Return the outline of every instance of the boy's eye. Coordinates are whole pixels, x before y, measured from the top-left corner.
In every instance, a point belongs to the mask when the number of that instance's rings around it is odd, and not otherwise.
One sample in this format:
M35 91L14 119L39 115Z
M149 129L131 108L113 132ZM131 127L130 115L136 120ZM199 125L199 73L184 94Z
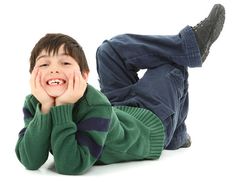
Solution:
M45 67L49 65L45 63L46 64L41 64L40 67Z
M63 65L71 65L71 63L67 62L63 62Z

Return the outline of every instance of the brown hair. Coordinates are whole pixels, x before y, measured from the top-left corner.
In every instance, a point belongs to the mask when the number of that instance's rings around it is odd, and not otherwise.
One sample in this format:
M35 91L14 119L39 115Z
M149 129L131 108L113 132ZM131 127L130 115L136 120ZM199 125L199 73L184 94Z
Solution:
M64 49L65 53L74 58L77 62L80 68L82 73L85 72L89 72L89 69L85 54L82 48L75 39L67 35L61 34L47 34L39 40L36 44L31 53L30 60L30 74L34 68L36 61L36 59L43 50L44 50L49 54L50 54L54 55L58 53L59 48L63 45L64 45Z

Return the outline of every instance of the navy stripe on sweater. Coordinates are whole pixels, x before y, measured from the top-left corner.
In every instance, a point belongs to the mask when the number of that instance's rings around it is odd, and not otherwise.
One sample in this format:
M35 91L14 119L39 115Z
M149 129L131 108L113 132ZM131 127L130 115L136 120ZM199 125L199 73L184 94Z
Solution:
M77 140L79 144L84 146L88 147L89 151L93 157L97 158L98 159L101 153L103 148L101 145L97 144L95 140L91 137L90 137L88 133L84 132L87 131L94 131L103 132L107 132L109 128L109 124L110 120L109 119L99 118L90 118L88 119L87 119L77 123Z
M78 129L87 131L92 130L98 131L103 132L101 131L105 132L108 131L109 127L109 119L99 118L90 118L85 120L84 120L78 123L77 125Z
M83 132L78 132L77 135L77 140L80 145L87 146L91 155L97 159L98 159L102 151L102 149L103 147L96 143L92 138L88 136Z
M24 128L19 132L18 136L20 137L24 136L25 132L27 128L26 126L25 128Z
M30 109L24 108L23 109L24 119L32 118L33 116L29 110Z

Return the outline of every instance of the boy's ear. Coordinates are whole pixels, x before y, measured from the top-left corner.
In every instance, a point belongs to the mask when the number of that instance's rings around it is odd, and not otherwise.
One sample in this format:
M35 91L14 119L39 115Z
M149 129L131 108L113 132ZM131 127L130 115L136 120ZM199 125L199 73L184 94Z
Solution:
M83 71L82 76L87 83L88 80L89 72L84 72Z

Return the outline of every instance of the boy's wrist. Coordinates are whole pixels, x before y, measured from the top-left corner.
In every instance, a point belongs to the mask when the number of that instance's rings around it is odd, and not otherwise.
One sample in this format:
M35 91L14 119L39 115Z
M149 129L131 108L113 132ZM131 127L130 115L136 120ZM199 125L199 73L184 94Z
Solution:
M55 106L60 106L65 105L70 103L63 102L61 101L57 101L56 99Z
M63 102L56 100L55 105L56 106L67 105L65 104L67 103Z
M44 114L50 113L49 112L51 108L52 106L53 108L53 104L41 104L41 112Z
M77 102L80 98L77 99L72 101L73 100L69 101L64 101L57 99L55 101L55 106L60 106L64 105L73 104Z
M72 116L72 112L74 105L75 104L66 104L64 105L52 107L50 113L51 111L51 115L52 117L53 123L57 125L58 124L67 123L73 121Z

